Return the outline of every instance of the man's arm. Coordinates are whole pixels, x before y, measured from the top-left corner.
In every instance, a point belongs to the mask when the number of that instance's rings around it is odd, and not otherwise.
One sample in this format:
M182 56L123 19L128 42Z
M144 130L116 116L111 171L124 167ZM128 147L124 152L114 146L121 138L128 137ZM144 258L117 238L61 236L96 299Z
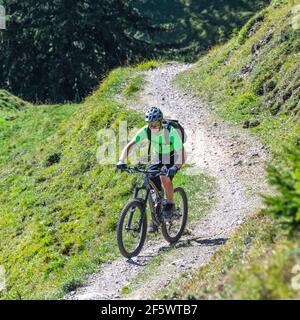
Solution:
M132 149L136 144L135 140L133 140L129 142L124 148L121 153L119 160L119 162L124 163L126 159L127 159L129 154Z
M128 156L132 149L134 147L144 139L147 137L147 126L145 126L139 130L135 136L124 148L121 153L118 164L119 165L121 166L125 161L128 157Z
M176 166L179 170L183 165L185 162L186 164L187 155L181 135L181 133L179 133L177 129L173 128L172 128L170 136L170 139L172 139L175 153L178 155L178 158L175 163Z
M177 152L179 156L178 163L176 162L175 164L178 169L179 169L186 163L187 155L187 154L184 147L179 151Z

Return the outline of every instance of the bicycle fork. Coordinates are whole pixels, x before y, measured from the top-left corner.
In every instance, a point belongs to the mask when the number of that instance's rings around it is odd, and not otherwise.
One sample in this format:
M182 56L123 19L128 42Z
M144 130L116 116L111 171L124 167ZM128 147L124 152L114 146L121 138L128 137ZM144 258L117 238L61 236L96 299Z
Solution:
M146 206L150 191L148 188L147 190L144 202L143 201L142 209L140 217L138 224L138 228L135 230L133 231L137 231L139 233L141 232L141 228L144 217L146 210ZM133 218L134 213L135 211L135 207L132 207L130 211L130 213L127 225L126 226L126 230L131 230L131 226ZM143 187L139 188L136 188L135 191L134 196L135 200L138 196L138 194L141 189L146 189Z

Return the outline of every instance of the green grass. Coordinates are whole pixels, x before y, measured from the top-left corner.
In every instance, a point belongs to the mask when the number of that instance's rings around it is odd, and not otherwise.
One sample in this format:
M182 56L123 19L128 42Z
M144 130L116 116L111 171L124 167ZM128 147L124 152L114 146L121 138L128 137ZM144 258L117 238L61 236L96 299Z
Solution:
M196 67L180 75L175 82L185 90L191 91L209 104L216 117L226 119L231 125L243 127L247 121L251 128L244 129L259 137L274 156L273 164L277 167L286 157L286 147L293 147L299 138L300 86L300 42L299 31L292 29L290 22L293 16L291 1L273 1L269 7L250 20L237 36L223 46L216 47L198 61ZM281 220L276 220L263 213L258 213L237 230L227 243L216 252L210 262L205 266L190 274L183 275L170 286L156 295L157 299L299 299L300 291L292 287L292 282L297 280L293 267L300 263L300 246L296 235L290 236L287 229L282 228ZM283 180L293 197L293 203L299 203L299 195L294 193L289 180ZM298 174L296 170L289 175L293 181L297 181ZM279 200L291 207L286 201L287 195L282 194Z
M19 111L29 104L14 96L5 90L0 90L0 130L2 131L5 126L6 126L7 122L7 121L11 121L14 120Z
M118 129L121 121L127 121L129 130L143 126L144 122L141 115L126 110L120 100L127 88L133 88L136 77L141 72L136 68L118 68L110 73L90 97L79 105L45 105L41 106L26 104L20 108L8 105L3 109L1 126L0 189L0 240L1 244L0 257L0 264L5 267L7 288L0 295L2 299L56 299L84 284L87 274L99 270L100 264L118 258L119 254L116 242L116 227L121 209L132 194L136 181L133 176L117 172L114 164L99 165L96 157L99 144L97 139L99 131L103 129L112 129L118 137ZM14 112L14 119L5 120L6 112ZM187 184L193 180L182 177L180 183ZM10 95L9 99L20 101ZM139 89L133 91L137 93Z
M119 257L115 241L115 229L119 212L131 193L133 186L133 178L124 176L115 171L114 165L99 165L95 156L99 144L96 139L98 131L103 128L111 128L116 131L120 120L127 120L129 127L142 126L143 122L140 116L125 110L114 98L119 93L129 84L135 69L117 69L104 81L99 89L83 103L79 105L34 106L29 105L15 112L15 120L5 121L1 129L1 138L0 213L1 243L0 260L7 273L7 290L1 294L3 299L47 299L60 297L68 291L83 283L85 274L97 270L100 263Z
M29 105L20 111L15 111L13 116L11 114L11 110L2 112L3 121L0 133L0 147L1 151L0 158L0 166L19 161L32 160L35 154L39 152L47 142L47 139L53 135L58 130L61 123L72 116L74 112L76 112L80 105L72 104L74 105L45 105L37 106ZM9 117L13 117L14 120L5 121L4 119Z
M7 110L5 111L12 110L19 110L29 104L26 102L14 96L5 90L0 89L0 111Z
M216 200L215 197L216 183L214 179L203 173L198 173L200 174L190 176L179 172L174 179L174 186L180 186L184 188L188 196L189 210L187 229L189 229L189 224L204 217L209 210L214 206ZM161 252L149 262L145 268L136 276L130 284L121 289L121 293L124 295L131 293L144 285L144 283L158 277L163 270L161 270L161 265L163 265L174 252L175 248L172 246ZM160 232L156 235L152 235L151 239L161 239L162 244L164 240Z
M150 60L148 61L147 61L143 63L138 64L135 68L139 71L145 71L152 70L156 68L157 68L163 64L164 63L154 60Z
M259 136L262 141L274 152L282 152L281 146L294 144L296 139L299 135L300 123L299 119L300 105L300 92L299 88L300 82L300 39L299 30L294 30L291 25L292 13L292 5L289 1L273 2L272 5L258 14L247 23L237 36L223 46L217 46L199 60L196 67L180 75L177 80L178 84L186 90L191 91L201 98L209 102L218 116L226 119L233 124L241 126L247 121L259 124L249 129Z
M246 223L235 232L228 242L217 251L209 263L203 267L189 274L185 274L172 283L172 285L155 295L154 299L300 299L300 291L293 288L292 283L295 279L296 274L291 273L293 269L300 261L300 246L296 238L287 238L285 233L281 230L280 226L268 217L260 213L248 219Z
M154 60L150 60L139 64L133 67L135 71L141 71L139 72L134 72L130 78L127 85L124 88L122 92L124 97L128 100L133 100L138 98L138 94L144 86L145 84L145 76L146 75L141 72L146 71L152 70L159 67L163 65L163 63ZM126 69L130 70L130 67Z
M188 196L189 206L189 222L193 221L198 220L204 216L208 211L208 210L212 208L216 201L215 196L216 185L217 183L213 177L209 176L205 173L201 172L196 175L189 175L185 173L190 167L186 165L182 170L182 172L176 175L174 179L174 186L182 186L185 190Z
M137 93L140 92L141 88L143 88L145 83L145 79L144 81L145 76L142 74L136 74L131 80L129 85L124 89L123 93L125 98L129 100L131 100L137 98Z

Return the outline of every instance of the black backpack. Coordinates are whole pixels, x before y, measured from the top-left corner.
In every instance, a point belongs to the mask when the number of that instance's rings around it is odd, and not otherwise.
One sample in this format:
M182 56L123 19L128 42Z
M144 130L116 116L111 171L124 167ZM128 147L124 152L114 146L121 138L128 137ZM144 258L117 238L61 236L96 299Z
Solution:
M171 142L169 136L171 128L172 127L179 131L182 139L182 141L183 145L186 141L187 137L185 131L183 127L179 122L178 120L168 119L163 119L162 124L163 128L168 129L166 130L165 131L165 141L168 143L172 144L172 140ZM148 159L150 162L151 143L151 131L149 127L147 129L147 137L149 142L148 153ZM163 147L161 146L160 146L161 148Z

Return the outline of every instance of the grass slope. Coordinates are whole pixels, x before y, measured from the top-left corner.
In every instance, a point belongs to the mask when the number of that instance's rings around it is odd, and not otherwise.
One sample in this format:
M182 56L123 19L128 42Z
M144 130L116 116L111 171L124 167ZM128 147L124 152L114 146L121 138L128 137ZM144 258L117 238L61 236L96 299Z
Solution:
M296 30L292 28L292 22L298 15L292 11L293 6L287 1L273 1L271 6L259 13L248 22L240 32L238 36L234 38L224 46L215 47L210 53L199 60L196 67L190 71L181 75L177 81L187 90L192 90L200 97L205 99L213 105L217 114L235 123L246 126L250 126L252 131L258 134L264 142L271 146L273 151L278 151L278 146L294 141L299 131L300 93L300 28Z
M14 120L4 120L0 133L1 137L0 180L0 264L5 267L7 287L0 295L2 299L44 299L59 298L84 283L85 275L98 270L101 263L119 257L115 237L116 226L121 209L131 195L136 182L132 176L116 172L114 164L98 165L96 156L99 145L97 138L99 130L110 128L118 134L118 126L121 120L127 120L129 128L140 128L144 123L141 115L126 110L120 101L129 102L136 97L143 84L143 80L139 71L153 68L158 64L152 61L132 68L120 68L112 71L95 92L80 105L35 106L26 104L19 109L8 103L8 109L18 109L14 114ZM203 187L198 184L198 188L193 188L194 207L199 214L209 206L210 201ZM205 182L206 176L178 177L180 183L187 187L195 185L197 180Z
M155 298L158 299L300 299L300 294L299 290L291 285L297 281L297 273L292 272L295 265L299 264L300 252L300 247L298 243L292 240L287 239L278 225L264 215L260 214L251 219L234 233L230 240L221 248L216 253L207 265L192 273L185 273L169 287L161 291Z
M94 270L101 261L110 259L117 254L115 246L110 244L113 240L113 233L117 219L117 213L125 202L124 195L128 195L132 185L130 177L123 177L124 184L119 184L120 175L116 175L112 166L97 166L96 155L98 144L96 140L97 133L101 128L110 127L116 128L120 120L126 119L131 126L141 124L141 117L122 110L122 106L114 101L110 101L116 93L125 88L133 70L119 69L111 74L98 90L81 105L76 107L76 112L70 117L59 115L59 109L63 113L70 107L42 106L33 106L25 110L19 115L16 123L5 131L2 143L6 148L6 154L2 155L4 163L0 181L1 233L1 243L0 260L7 272L7 286L6 298L47 298L60 296L81 283L81 275ZM26 157L22 154L17 157L11 150L15 144L22 151L24 143L30 156ZM66 118L59 123L55 117Z
M265 211L258 213L236 231L228 242L217 252L209 263L192 274L184 274L169 287L157 294L154 298L186 299L299 299L299 276L296 267L300 262L300 247L297 229L292 235L285 224L293 217L293 227L299 225L299 188L300 184L299 165L299 150L295 143L299 140L300 86L300 29L293 28L296 22L300 28L300 20L295 7L300 1L272 1L272 4L249 21L241 31L238 36L223 46L214 48L209 54L201 58L194 69L181 75L177 81L185 90L191 90L214 109L216 115L255 133L276 156L275 165L281 168L276 174L273 169L269 179L280 191L277 199L271 202ZM286 158L287 146L293 150L289 162L282 160ZM268 216L267 212L280 217L277 221Z

